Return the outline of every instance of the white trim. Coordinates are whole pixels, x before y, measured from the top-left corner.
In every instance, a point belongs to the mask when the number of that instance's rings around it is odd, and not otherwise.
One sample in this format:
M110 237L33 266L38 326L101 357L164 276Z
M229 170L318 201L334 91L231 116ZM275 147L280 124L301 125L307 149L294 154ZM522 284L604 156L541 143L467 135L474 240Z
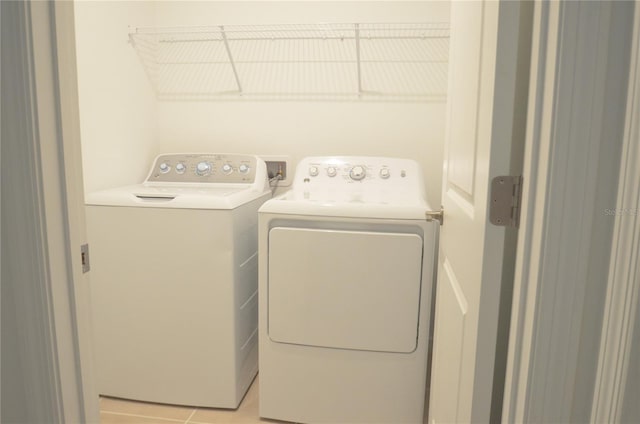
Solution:
M535 143L531 140L539 140L542 129L542 115L539 111L543 108L546 59L545 52L548 37L554 38L555 34L549 34L549 11L550 3L536 3L534 10L534 17L531 53L530 87L524 160L521 217L517 250L516 267L514 279L512 315L511 322L503 404L502 422L515 422L515 417L523 417L524 399L520 385L526 384L528 371L526 366L529 362L531 331L531 319L527 319L528 307L528 299L535 297L537 287L532 285L528 287L522 284L523 276L530 274L530 264L532 260L532 251L539 250L539 241L534 239L533 225L536 212L535 194L537 190L538 173L546 174L545 163L539 160L540 152L545 149L544 140Z
M57 34L53 2L3 2L2 7L3 25L10 21L9 31L3 26L3 57L12 65L3 68L3 116L8 122L3 123L2 195L3 199L2 246L3 266L2 296L3 308L8 305L11 315L10 325L3 324L3 344L8 330L12 348L11 366L2 369L3 386L11 384L12 406L3 405L2 421L62 423L69 422L98 422L97 394L92 384L89 324L88 282L82 275L80 263L80 245L84 240L84 213L82 197L82 179L75 168L80 163L77 94L68 86L75 87L75 57L73 53L73 4L68 2L54 6L67 12ZM72 38L56 39L70 33Z
M509 349L502 421L507 422L570 422L575 410L576 381L584 377L584 360L580 351L586 314L598 314L585 301L590 282L589 267L591 257L609 254L609 246L593 238L595 226L603 225L595 211L600 179L615 172L612 164L598 162L606 142L614 146L618 141L608 138L615 129L608 126L608 114L617 112L615 99L604 95L610 84L624 84L608 80L610 71L615 75L625 65L619 60L610 61L611 44L614 40L613 3L536 2L535 8L528 124L525 153L522 217L518 243Z
M81 245L87 243L81 149L79 99L78 94L74 6L74 2L52 2L51 18L52 24L52 43L54 47L55 83L57 87L57 98L59 129L59 163L63 175L62 184L67 248L67 259L70 276L69 301L71 306L74 344L75 349L74 366L78 374L78 385L81 417L83 422L99 422L99 400L94 375L94 360L92 338L92 318L89 274L83 273L80 253Z
M47 215L44 186L45 180L41 167L41 135L38 111L37 80L35 61L31 2L7 2L2 4L3 34L3 61L11 63L7 67L3 64L3 106L2 149L3 153L2 172L3 227L2 240L3 267L2 272L2 293L3 309L9 301L13 320L7 328L3 322L3 351L6 336L10 335L15 354L8 370L4 362L2 372L3 386L11 384L6 379L13 379L11 388L21 392L14 393L11 406L3 405L3 420L24 419L28 422L65 423L60 373L58 367L57 346L47 228ZM8 418L6 408L16 415Z
M636 6L632 54L629 77L629 84L625 132L616 209L611 211L615 216L615 224L608 283L606 304L601 339L597 378L594 394L591 422L620 422L624 401L635 321L637 312L640 287L640 194L638 190L640 184L640 8Z

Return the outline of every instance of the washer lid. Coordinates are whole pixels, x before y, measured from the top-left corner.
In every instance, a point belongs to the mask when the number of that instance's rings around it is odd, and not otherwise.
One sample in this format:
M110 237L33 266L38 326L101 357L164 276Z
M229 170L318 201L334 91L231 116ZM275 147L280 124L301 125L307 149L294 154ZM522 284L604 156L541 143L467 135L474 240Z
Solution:
M270 195L270 191L257 191L249 185L236 184L208 186L203 185L175 186L151 186L147 184L140 184L90 193L86 198L86 205L170 208L197 209L233 209L241 205L263 196Z
M178 153L176 154L163 154L156 157L146 180L143 184L122 187L91 193L85 199L87 205L201 209L232 209L258 198L272 195L267 178L266 163L255 155L198 153Z

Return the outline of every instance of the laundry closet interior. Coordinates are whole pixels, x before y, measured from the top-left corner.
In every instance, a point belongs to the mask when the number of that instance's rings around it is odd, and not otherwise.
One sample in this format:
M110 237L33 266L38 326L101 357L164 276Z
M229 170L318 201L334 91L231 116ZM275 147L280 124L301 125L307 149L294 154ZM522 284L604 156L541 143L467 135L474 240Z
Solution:
M95 192L138 184L153 174L154 160L159 155L221 155L257 169L255 162L243 162L245 154L286 163L286 178L271 184L275 196L291 189L297 165L307 157L372 157L413 159L421 169L426 200L431 207L440 206L445 133L449 43L449 1L75 1L74 7L84 191L87 199ZM198 411L198 405L177 406L164 415L151 404L143 406L107 397L101 400L103 422L143 422L150 417L183 422L221 422L234 419L231 411ZM257 403L257 388L251 387L243 402L248 404ZM235 422L248 422L249 418L242 403L236 414ZM92 244L92 227L88 227L88 242ZM168 242L190 244L188 238ZM180 163L182 156L171 158Z
M362 24L408 23L405 31L432 36L429 30L412 30L411 23L439 24L448 27L449 2L366 2L295 1L287 2L197 2L181 1L83 2L75 2L76 42L85 192L140 182L144 179L155 155L170 152L213 152L289 156L293 165L302 157L316 155L360 155L414 158L423 168L428 201L436 206L440 200L443 146L445 134L447 74L448 31L434 30L439 39L421 44L386 41L372 55L382 66L361 70L370 81L418 78L417 82L397 90L406 96L364 95L359 98L355 58L351 58L334 43L318 52L318 58L304 58L302 42L283 42L281 57L267 60L300 61L319 60L317 67L312 63L305 65L309 85L290 91L303 93L299 97L282 92L245 98L240 95L160 98L130 38L137 28L190 28L240 25L258 29L263 25L277 29L279 24L310 25L321 23ZM330 76L351 79L351 96L339 96L329 87L320 87L320 96L304 95L316 91L311 77L328 73L326 63L343 60L347 64L331 70ZM292 70L265 66L253 74L264 72L264 80L285 80L296 78ZM429 62L415 67L394 67L396 59ZM250 60L260 62L261 54L258 45L241 48L257 49ZM178 74L174 77L196 80L198 76ZM342 83L337 94L345 94L347 83ZM420 69L426 69L425 77L413 75ZM262 37L268 40L272 36L263 30ZM318 40L310 46L317 50Z

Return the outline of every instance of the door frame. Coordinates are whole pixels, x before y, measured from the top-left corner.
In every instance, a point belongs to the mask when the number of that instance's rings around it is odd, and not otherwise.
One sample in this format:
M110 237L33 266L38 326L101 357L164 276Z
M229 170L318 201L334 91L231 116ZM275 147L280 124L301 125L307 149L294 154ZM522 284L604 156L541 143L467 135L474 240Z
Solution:
M640 288L640 194L637 189L640 185L640 115L640 4L636 6L629 76L629 89L627 103L626 120L616 206L610 212L616 217L607 287L607 294L599 354L598 370L593 400L592 422L621 422L624 418L622 414L625 403L625 398L630 366L638 366L638 358L634 365L630 365L632 348L639 343L636 329Z
M592 328L602 312L585 301L589 289L590 263L596 258L603 258L604 280L609 260L615 261L625 253L610 254L612 244L597 239L604 234L593 229L602 222L605 208L615 208L615 195L611 204L599 204L603 183L615 188L619 177L620 151L623 147L622 122L615 126L611 122L626 115L638 125L638 117L624 112L626 107L606 90L625 90L625 60L606 48L615 43L623 52L634 24L631 18L618 26L620 15L609 1L587 5L576 2L536 2L535 9L521 223L517 251L509 345L502 420L506 422L571 422L581 407L586 415L581 421L592 420L590 389L594 386L595 365L601 340L594 338L596 352L589 353L584 344L585 325L591 325L590 331L599 335L600 328ZM613 220L609 220L604 233L613 229ZM640 160L636 153L634 170L640 168ZM607 158L608 147L614 149ZM628 136L623 143L632 143ZM634 26L638 27L637 12ZM619 383L617 390L625 390Z
M498 420L501 414L510 306L517 235L515 228L493 226L489 223L490 179L500 175L521 175L522 169L533 5L529 3L484 1L472 4L452 3L448 119L443 180L442 203L446 214L440 238L439 261L431 367L429 422L471 421L486 422Z
M2 295L8 294L13 316L7 327L14 336L15 357L11 358L11 374L3 368L3 385L13 383L11 418L28 422L99 422L98 394L94 383L90 302L88 274L83 273L81 247L86 241L76 68L73 2L7 2L11 6L2 9L15 24L15 31L7 32L8 53L12 59L8 68L3 67L3 109L3 117L11 122L3 125L2 152L11 156L2 158L3 193L3 230L2 239L3 259L11 259L2 269ZM6 375L22 379L22 383L4 381ZM6 100L13 104L5 103L5 83L11 87ZM3 55L6 49L3 34ZM3 320L3 343L5 325Z
M553 101L563 101L561 97L549 98L547 77L561 84L561 69L549 62L564 50L579 49L577 40L568 40L560 46L549 42L558 38L558 25L580 25L582 18L571 13L558 13L557 3L536 3L534 46L538 50L536 65L532 65L530 101L530 127L527 138L523 206L514 292L514 299L503 418L506 422L522 422L532 415L530 409L541 397L537 389L541 383L532 379L534 353L542 348L558 348L550 336L549 320L535 318L553 304L553 297L543 290L549 283L544 281L546 260L552 259L551 252L559 253L559 246L542 253L541 247L554 236L546 225L551 218L558 219L557 210L550 208L561 200L557 185L553 184L559 177L551 172L554 159L561 155L563 146L558 138L541 139L543 131L548 137ZM41 395L49 401L29 406L55 412L57 417L66 405L78 405L82 421L95 422L98 415L97 398L91 365L89 325L90 313L82 284L87 284L79 269L78 242L84 240L83 202L79 130L79 115L76 83L73 29L73 3L61 2L52 7L50 36L53 41L51 48L57 52L58 67L65 70L56 74L55 97L62 135L58 140L59 152L55 178L39 188L38 197L32 201L40 212L33 222L42 222L51 211L46 211L39 202L47 195L62 201L65 233L56 241L61 243L69 276L53 289L66 295L72 311L72 327L62 327L62 321L40 312L21 326L50 334L55 342L65 335L75 341L70 353L57 343L54 348L39 352L46 356L50 368L47 372L60 373L61 363L68 360L81 377L74 384L58 386L42 384L34 399ZM26 164L33 168L33 184L39 183L42 163L33 158ZM554 310L566 318L586 306L579 300L570 310ZM37 238L40 247L46 252L51 249L52 235L47 233L48 238ZM558 371L558 366L548 362L541 369L546 377ZM568 388L544 386L554 395L565 396ZM48 265L45 257L37 257L33 266L44 270ZM581 241L573 239L560 244L563 248L579 247ZM564 352L575 355L575 347L562 342ZM561 216L571 217L575 214L567 207L559 211ZM26 340L27 348L42 348L34 342ZM53 400L47 391L52 387L57 388ZM53 294L47 293L49 303L54 301ZM609 372L605 361L601 373ZM30 140L33 146L38 147L38 140ZM640 168L636 155L635 160L635 170ZM637 118L633 126L637 138ZM562 287L563 293L569 292L569 287ZM639 19L636 13L635 24L637 29ZM575 145L576 140L569 140L571 146ZM579 292L583 288L570 286Z

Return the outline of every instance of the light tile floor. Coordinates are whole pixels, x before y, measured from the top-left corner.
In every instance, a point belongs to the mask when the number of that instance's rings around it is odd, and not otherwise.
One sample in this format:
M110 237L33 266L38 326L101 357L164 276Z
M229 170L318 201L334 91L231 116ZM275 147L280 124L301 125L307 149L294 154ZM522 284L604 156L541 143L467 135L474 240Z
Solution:
M100 414L101 424L165 424L172 423L195 424L230 423L285 423L280 421L261 419L258 414L258 378L257 376L237 410L186 407L142 402L105 397L100 398Z

